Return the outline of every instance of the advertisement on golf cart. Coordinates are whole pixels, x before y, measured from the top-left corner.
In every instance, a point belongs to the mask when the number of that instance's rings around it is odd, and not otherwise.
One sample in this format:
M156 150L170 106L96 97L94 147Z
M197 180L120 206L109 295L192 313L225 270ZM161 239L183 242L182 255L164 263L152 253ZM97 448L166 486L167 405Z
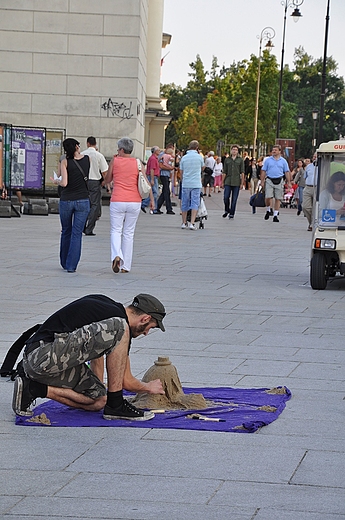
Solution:
M12 135L11 168L11 188L25 188L42 189L42 178L44 153L45 131L40 129L18 128L12 128Z

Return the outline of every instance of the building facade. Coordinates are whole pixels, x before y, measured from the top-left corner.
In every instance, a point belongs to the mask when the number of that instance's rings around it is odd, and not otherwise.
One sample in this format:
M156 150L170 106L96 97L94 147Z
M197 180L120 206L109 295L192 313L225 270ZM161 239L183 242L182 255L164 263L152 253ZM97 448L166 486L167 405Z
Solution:
M116 151L116 140L124 136L132 138L135 143L134 155L144 157L144 149L155 144L164 146L164 130L170 119L161 106L159 96L163 14L164 0L39 0L0 0L0 123L23 127L40 127L50 129L65 129L66 136L77 138L86 147L86 137L93 135L97 138L100 151L109 159Z

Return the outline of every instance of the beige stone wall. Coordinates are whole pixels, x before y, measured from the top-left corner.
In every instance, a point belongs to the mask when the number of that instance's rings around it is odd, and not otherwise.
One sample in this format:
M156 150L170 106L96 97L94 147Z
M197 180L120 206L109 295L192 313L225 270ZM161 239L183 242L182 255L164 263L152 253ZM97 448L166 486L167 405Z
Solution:
M135 155L143 155L145 117L147 54L147 33L149 0L37 0L0 0L0 122L14 125L41 126L49 128L65 128L67 136L79 139L83 146L87 136L93 135L97 138L100 150L109 158L116 150L116 139L127 135L135 140ZM111 100L109 110L103 110L102 105Z

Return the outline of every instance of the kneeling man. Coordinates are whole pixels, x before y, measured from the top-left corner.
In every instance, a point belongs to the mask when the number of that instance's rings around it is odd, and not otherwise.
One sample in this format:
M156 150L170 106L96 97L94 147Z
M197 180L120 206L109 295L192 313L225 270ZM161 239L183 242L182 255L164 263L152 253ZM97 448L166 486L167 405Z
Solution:
M140 411L123 398L123 390L156 394L164 394L161 380L156 380L145 384L131 374L129 354L132 338L147 334L151 328L159 328L164 332L163 319L166 313L163 305L156 297L146 294L138 294L130 305L126 307L104 295L92 294L74 301L56 312L47 319L26 343L22 362L18 363L15 381L12 408L17 415L32 416L30 405L39 397L52 399L68 406L90 411L98 411L104 408L103 417L107 419L149 420L154 417L153 413ZM107 390L103 382L104 356L106 356ZM91 368L85 363L91 360Z

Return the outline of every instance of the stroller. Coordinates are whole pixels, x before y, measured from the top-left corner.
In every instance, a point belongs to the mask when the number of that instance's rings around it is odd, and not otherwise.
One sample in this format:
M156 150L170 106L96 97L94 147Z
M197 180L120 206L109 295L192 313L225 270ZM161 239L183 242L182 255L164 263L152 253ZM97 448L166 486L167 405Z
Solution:
M286 184L284 186L284 193L283 200L281 204L283 208L296 208L295 191L295 190L294 186L290 187Z
M207 220L208 216L206 206L204 201L203 199L204 195L201 191L200 196L200 202L196 217L195 222L199 222L199 229L204 229L204 220ZM187 215L187 221L190 222L191 220L191 210L188 210Z

